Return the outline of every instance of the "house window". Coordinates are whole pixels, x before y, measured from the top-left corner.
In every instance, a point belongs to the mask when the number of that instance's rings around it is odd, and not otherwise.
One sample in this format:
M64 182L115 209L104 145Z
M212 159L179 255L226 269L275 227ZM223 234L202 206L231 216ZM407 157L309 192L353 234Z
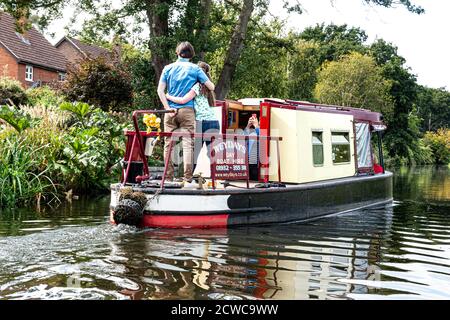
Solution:
M66 73L64 73L60 72L58 75L58 80L61 81L65 81L66 79Z
M33 67L29 65L27 65L25 69L25 80L28 81L33 81Z
M24 44L29 45L30 45L30 41L24 37L24 35L17 32L16 33L17 36Z
M332 132L332 156L334 164L349 163L351 158L350 149L350 140L348 132Z
M313 131L312 133L312 137L313 157L313 162L314 166L323 166L324 162L323 140L323 132L319 131Z

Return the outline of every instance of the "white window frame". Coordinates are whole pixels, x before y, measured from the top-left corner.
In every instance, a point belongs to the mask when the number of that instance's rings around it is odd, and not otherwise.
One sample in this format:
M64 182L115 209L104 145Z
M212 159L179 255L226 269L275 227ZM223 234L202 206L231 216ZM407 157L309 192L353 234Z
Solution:
M324 145L324 140L323 142L324 136L324 131L321 129L313 129L312 132L312 146L313 152L312 150L313 162L313 166L316 167L324 167L325 162ZM314 161L315 160L314 155L314 146L321 146L322 148L322 163L320 164L315 164ZM320 133L321 135L321 139L322 139L321 143L318 143L314 142L314 133Z
M26 65L25 70L25 80L31 82L33 82L34 76L34 71L33 66L29 65Z
M58 75L58 81L65 81L66 79L67 74L62 72L59 72Z
M346 165L350 164L352 160L351 159L352 156L351 151L351 141L352 139L349 131L343 130L331 130L331 135L332 155L332 161L333 165L337 166L342 165ZM349 161L345 162L334 162L336 161L333 156L333 147L336 146L348 146L349 150ZM348 142L344 143L337 143L333 142L333 136L336 134L347 134L348 136Z

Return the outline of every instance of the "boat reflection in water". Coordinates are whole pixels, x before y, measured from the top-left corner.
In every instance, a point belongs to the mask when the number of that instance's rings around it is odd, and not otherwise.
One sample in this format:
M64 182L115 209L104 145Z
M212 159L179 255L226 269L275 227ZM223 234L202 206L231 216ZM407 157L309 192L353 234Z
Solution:
M378 264L380 261L382 241L392 222L392 207L378 210L360 211L345 215L323 219L308 223L260 227L208 230L150 230L140 233L138 237L114 242L112 255L126 257L127 273L121 275L134 279L136 287L120 291L133 299L306 299L312 298L325 299L345 299L351 294L367 294L371 289L365 285L356 285L348 282L352 280L377 280L380 276Z

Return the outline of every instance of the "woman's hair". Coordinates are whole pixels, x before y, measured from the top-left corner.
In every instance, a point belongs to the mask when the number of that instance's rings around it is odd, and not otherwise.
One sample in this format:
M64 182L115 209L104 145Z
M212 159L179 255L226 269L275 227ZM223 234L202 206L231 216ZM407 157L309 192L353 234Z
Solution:
M207 97L210 106L214 107L216 102L215 94L214 91L210 91L204 84L200 84L200 92L202 95ZM210 65L204 62L200 61L199 63L198 61L198 66L203 70L211 82L210 69Z
M195 51L193 46L188 42L182 42L180 43L179 43L176 49L176 51L177 55L183 58L192 59L195 55Z

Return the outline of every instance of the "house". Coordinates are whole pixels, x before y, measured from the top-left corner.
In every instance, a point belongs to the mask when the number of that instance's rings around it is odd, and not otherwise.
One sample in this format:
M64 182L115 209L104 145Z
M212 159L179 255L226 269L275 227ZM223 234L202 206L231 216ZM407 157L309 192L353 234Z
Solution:
M72 37L65 36L55 44L55 48L62 54L64 55L69 63L76 63L87 58L95 59L99 57L103 57L110 61L111 57L111 53L109 50L93 45L89 45L82 42Z
M0 76L7 76L18 80L26 88L64 79L67 62L65 57L39 32L34 27L22 34L17 32L15 28L15 21L13 17L6 13L0 11Z

